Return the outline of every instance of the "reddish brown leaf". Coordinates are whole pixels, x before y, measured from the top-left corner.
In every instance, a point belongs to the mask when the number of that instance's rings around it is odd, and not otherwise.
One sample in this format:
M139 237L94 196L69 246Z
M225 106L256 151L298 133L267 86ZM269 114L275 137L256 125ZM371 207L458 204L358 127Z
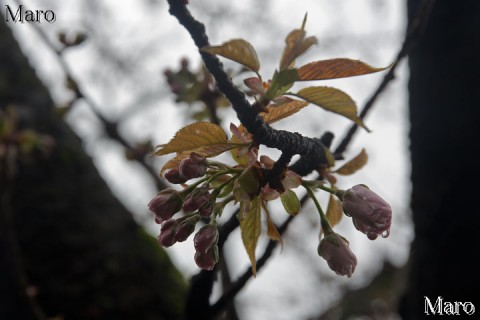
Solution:
M378 72L386 69L389 67L383 68L375 68L361 61L342 58L338 58L336 59L324 60L312 62L301 67L298 70L299 81L332 79L356 76Z

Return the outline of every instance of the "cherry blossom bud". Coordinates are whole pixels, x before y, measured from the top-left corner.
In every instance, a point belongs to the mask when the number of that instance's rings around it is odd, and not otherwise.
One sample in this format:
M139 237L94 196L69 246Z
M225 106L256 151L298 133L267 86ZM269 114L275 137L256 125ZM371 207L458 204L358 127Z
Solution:
M208 187L204 186L201 187L196 189L189 194L185 200L182 209L186 212L192 212L196 210L197 210L204 205L210 200L211 196L211 195L208 190Z
M370 240L375 240L380 234L384 237L388 237L390 231L392 216L392 210L389 204L366 186L362 185L357 185L347 190L343 196L343 207L344 211L347 215L351 216L356 229L367 235Z
M174 168L165 173L164 177L165 177L166 180L173 184L181 184L186 182L186 179L181 176L178 168Z
M341 236L335 233L331 233L323 238L318 247L318 254L326 260L331 270L332 270L337 274L342 276L346 275L350 278L354 271L357 264L357 260L356 257L350 249L347 241Z
M218 247L217 245L213 245L213 246L203 253L198 251L195 254L194 258L196 263L199 268L206 270L213 270L214 267L218 261L219 260Z
M193 216L188 216L181 218L177 220L178 224L178 226L175 233L175 240L179 242L183 242L184 241L195 231L195 227L200 218L197 214Z
M151 211L155 213L156 217L155 221L158 223L171 219L172 216L182 208L182 200L178 192L172 189L168 188L163 190L159 193L149 202L148 206Z
M210 216L213 211L215 205L215 201L214 200L213 201L209 201L197 210L201 217L206 217Z
M179 167L179 171L181 176L188 180L195 178L201 177L206 173L207 167L207 163L206 158L199 155L193 152L192 151L189 158L186 158L181 161Z
M174 219L170 219L162 224L159 236L158 237L159 242L162 246L167 247L171 246L177 241L175 238L175 234L178 226L178 222Z
M213 225L209 224L201 228L196 234L194 238L194 246L197 252L204 253L208 251L211 247L217 244L219 235L217 227Z

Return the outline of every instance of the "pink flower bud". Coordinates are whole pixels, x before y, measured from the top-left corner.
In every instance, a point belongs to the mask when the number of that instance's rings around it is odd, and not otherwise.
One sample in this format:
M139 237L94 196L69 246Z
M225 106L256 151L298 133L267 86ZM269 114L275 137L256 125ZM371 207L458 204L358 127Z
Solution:
M163 223L161 227L160 233L158 237L159 242L162 246L167 247L172 246L177 240L175 239L175 235L178 225L177 221L173 219L172 219Z
M188 216L181 218L177 220L178 224L178 226L175 233L175 240L179 242L183 242L184 241L195 231L195 227L200 218L197 214L193 216Z
M205 252L204 253L197 251L195 254L194 258L196 263L199 268L206 270L213 270L214 267L218 261L219 260L218 247L217 245L214 245Z
M208 217L213 211L215 205L215 201L213 200L214 201L209 201L197 210L201 217Z
M178 192L172 189L168 188L163 190L159 193L149 202L148 206L151 211L155 213L156 217L155 221L158 223L171 219L172 216L182 208L182 200Z
M208 187L204 186L203 186L192 191L186 198L182 207L183 211L188 212L192 212L197 210L204 205L210 200L211 196L211 195L208 190Z
M356 229L366 234L370 240L375 240L380 234L384 237L388 237L390 231L392 216L392 209L388 203L364 185L357 185L345 191L343 198L343 207L344 211L347 215L351 216Z
M165 177L166 180L173 184L181 184L186 182L186 179L181 176L178 168L174 168L165 173L164 177Z
M189 158L186 158L181 161L179 167L179 171L181 176L188 180L199 177L203 176L206 172L207 168L207 162L205 158L196 153L192 152Z
M341 275L346 275L350 278L354 271L357 264L357 260L356 257L350 249L347 241L341 236L335 233L333 233L323 238L318 247L318 254L326 260L331 270L333 270L336 274Z
M197 252L204 253L217 243L219 235L217 227L213 225L209 224L201 228L196 234L194 238L194 246Z

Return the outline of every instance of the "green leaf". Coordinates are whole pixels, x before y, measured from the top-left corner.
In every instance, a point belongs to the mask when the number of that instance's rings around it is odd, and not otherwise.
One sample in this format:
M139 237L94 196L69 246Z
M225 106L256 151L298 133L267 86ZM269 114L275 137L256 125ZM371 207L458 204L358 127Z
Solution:
M220 126L206 122L196 122L185 127L179 130L171 140L167 144L158 146L160 149L154 153L160 156L175 152L180 153L188 151L193 151L203 156L208 157L215 156L233 148L237 146L227 141L227 137L224 131Z
M234 185L233 193L236 201L243 202L241 201L246 201L250 200L253 196L257 194L260 185L259 178L259 173L255 166L250 166L242 172L242 174L235 180Z
M298 79L297 69L287 69L279 72L276 70L270 86L265 94L268 99L272 100L288 91Z
M283 241L281 235L278 230L275 224L271 218L271 216L266 203L265 201L262 201L262 208L263 208L266 215L267 227L267 234L269 238L275 241L279 241L281 245L281 246L283 250Z
M341 175L350 175L354 173L360 169L366 164L368 160L368 156L365 150L366 149L362 149L360 153L341 167L338 169L333 172L335 172Z
M296 113L309 104L304 101L295 100L291 99L289 101L280 105L271 105L267 106L267 112L260 113L260 115L266 123L270 124L288 117Z
M313 45L317 43L317 39L312 36L306 38L306 33L304 29L306 22L307 15L306 14L302 24L301 29L295 29L289 33L285 40L286 44L282 55L279 69L282 71L292 67L296 59Z
M222 56L231 60L235 61L256 72L259 72L260 65L258 57L256 52L254 48L250 43L245 40L241 39L233 39L222 44L218 46L208 46L201 48L201 51Z
M255 254L256 248L261 231L261 202L260 197L255 197L252 201L250 208L246 214L244 219L240 220L240 227L242 240L252 265L252 272L255 277L256 273L256 259Z
M327 218L330 223L331 227L333 227L338 224L343 216L343 207L341 201L337 198L331 194L330 194L328 206L326 213Z
M301 205L299 200L295 192L291 190L288 190L281 194L280 198L284 208L288 214L294 216L298 214L301 208Z
M351 120L368 131L370 131L364 124L357 114L357 107L355 103L349 95L340 90L335 88L318 86L319 87L308 87L301 90L293 95L301 98L309 102L317 105L328 111L330 111L341 115Z
M332 79L357 76L378 72L386 69L390 66L383 68L375 68L359 60L354 60L343 58L338 58L336 59L324 60L312 62L303 66L298 69L299 81Z

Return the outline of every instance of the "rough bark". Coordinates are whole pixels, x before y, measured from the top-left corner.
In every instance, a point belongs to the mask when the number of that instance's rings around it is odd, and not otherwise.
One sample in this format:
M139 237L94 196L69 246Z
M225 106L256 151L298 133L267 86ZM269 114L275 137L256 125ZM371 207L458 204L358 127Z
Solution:
M409 56L410 77L409 86L410 98L411 144L410 148L412 165L411 177L413 186L411 204L415 229L415 239L411 248L411 269L408 281L408 289L401 312L404 319L418 319L424 317L424 295L434 302L441 295L445 301L471 301L478 307L478 271L480 267L478 256L478 231L480 227L480 218L475 198L478 187L478 161L473 150L478 148L478 121L480 114L480 92L478 82L480 71L480 2L474 0L456 1L438 0L434 6L428 26L420 43ZM408 11L411 16L420 1L408 0Z
M163 250L159 248L155 240L136 224L128 211L113 195L82 148L81 141L55 113L51 97L23 56L9 29L4 22L0 22L0 111L8 106L14 108L18 117L18 129L31 129L54 138L56 144L51 155L47 157L35 157L30 161L17 161L18 172L12 179L0 178L0 319L30 319L59 316L63 319L178 319L182 316L186 291L186 283Z

